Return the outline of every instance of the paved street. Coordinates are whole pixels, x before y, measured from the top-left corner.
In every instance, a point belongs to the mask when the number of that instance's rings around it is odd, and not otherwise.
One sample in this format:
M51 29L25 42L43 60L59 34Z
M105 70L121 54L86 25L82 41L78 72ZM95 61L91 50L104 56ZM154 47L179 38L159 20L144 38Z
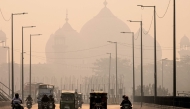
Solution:
M133 106L133 109L185 109L186 108L178 108L168 107L162 106L148 105L143 105L143 107L141 108L141 106L136 104ZM119 105L108 105L108 109L120 109ZM89 105L88 104L84 104L82 109L89 109ZM39 105L36 104L34 105L33 105L32 109L38 109L37 106ZM59 104L56 104L56 109L59 109ZM12 109L9 107L3 107L3 109ZM26 107L25 109L27 109Z

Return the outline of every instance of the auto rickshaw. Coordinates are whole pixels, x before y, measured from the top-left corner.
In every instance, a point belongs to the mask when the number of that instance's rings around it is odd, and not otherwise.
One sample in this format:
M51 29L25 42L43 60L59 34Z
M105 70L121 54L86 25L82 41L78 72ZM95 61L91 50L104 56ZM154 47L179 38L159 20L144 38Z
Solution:
M78 93L75 91L68 91L64 90L61 92L60 105L60 109L78 109Z
M83 95L82 93L78 93L78 105L81 109L82 108L83 100L82 96L83 98L82 94Z
M102 91L94 91L90 93L90 109L107 109L107 93Z

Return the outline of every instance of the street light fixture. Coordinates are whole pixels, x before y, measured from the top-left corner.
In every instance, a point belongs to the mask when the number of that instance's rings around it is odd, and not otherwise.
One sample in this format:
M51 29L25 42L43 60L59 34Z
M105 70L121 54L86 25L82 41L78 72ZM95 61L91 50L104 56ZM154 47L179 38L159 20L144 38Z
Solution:
M30 34L30 74L29 79L30 83L29 81L30 85L30 90L29 88L30 92L30 96L31 94L31 36L38 36L43 34Z
M12 32L11 30L12 34L12 99L14 96L14 53L13 48L14 50L13 39L13 16L16 15L20 15L29 14L25 12L22 13L13 13L11 14L12 24L11 22L12 26Z
M127 33L132 34L132 48L133 62L133 100L134 102L135 92L135 73L134 69L135 71L134 66L134 32L120 32L123 33Z
M117 86L118 88L117 83L117 42L107 41L107 42L111 43L115 43L116 49L116 99L118 94L117 91L118 93L117 89L118 90Z
M143 59L142 46L142 21L137 21L127 20L130 22L139 22L141 26L141 106L142 108L142 103L143 97L144 93L143 95Z
M108 83L109 81L108 90L108 94L110 94L110 78L111 66L111 53L106 53L110 55L109 66L109 80Z
M23 63L24 58L23 55L24 51L23 53L24 47L24 42L23 38L24 40L23 36L23 32L24 28L32 28L37 26L22 26L22 54L21 52L22 58L21 59L22 65L21 69L22 73L21 76L22 74L22 80L21 78L22 82L22 99L24 100L24 63L23 65L24 61ZM23 101L23 102L24 102L25 101Z

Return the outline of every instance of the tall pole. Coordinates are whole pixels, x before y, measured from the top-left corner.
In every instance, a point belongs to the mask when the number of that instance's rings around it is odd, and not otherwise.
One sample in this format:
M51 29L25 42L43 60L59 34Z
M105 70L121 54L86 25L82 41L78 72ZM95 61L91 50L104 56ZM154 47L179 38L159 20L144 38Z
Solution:
M131 33L132 35L132 52L133 58L132 56L133 60L132 58L133 62L133 100L134 102L135 92L135 75L134 62L134 32L120 32L123 33Z
M135 92L135 73L134 69L135 71L134 66L134 32L132 32L132 39L133 47L132 45L133 49L132 47L133 59L133 100L134 102Z
M24 59L23 54L23 26L22 29L22 51L21 56L22 68L21 67L22 75L22 99L24 103L24 73L23 69L24 71L23 64L23 57Z
M128 20L131 22L140 22L141 30L141 106L142 108L143 97L144 93L143 95L143 57L142 44L142 21L134 21Z
M155 85L154 86L154 102L156 103L157 89L157 60L156 47L156 7L154 6L146 6L138 5L136 6L147 7L153 7L154 9L154 81Z
M117 42L115 42L116 46L116 97L117 97L118 93L118 89L117 78ZM117 98L116 98L116 99L117 99Z
M12 99L14 96L14 57L13 44L13 16L16 15L23 15L28 13L14 13L16 14L11 14L11 32L12 36L11 34L12 38L11 36L12 40L11 42L12 44L11 48L12 47L11 49L13 50L11 51L12 53Z
M142 44L142 21L140 22L141 26L141 106L142 108L143 97L144 93L143 95L143 57Z
M156 103L157 89L157 61L156 48L156 9L154 5L154 64L155 78L155 95L154 93L155 98L153 99L155 99L155 103Z
M14 55L13 50L13 14L11 14L12 19L11 17L12 23L10 24L12 24L11 28L12 26L12 49L11 47L12 51L12 99L14 96L14 60L13 56L14 58L13 53Z
M30 34L30 67L29 80L30 86L29 88L30 92L30 96L31 94L31 77L32 79L31 74L31 36L37 36L42 34Z
M22 54L21 52L22 56L21 58L22 64L22 69L21 67L22 75L22 99L24 100L24 55L23 57L24 53L23 51L24 49L24 43L23 30L25 28L32 28L36 26L27 26L23 27L22 25ZM30 94L31 94L31 93L30 92ZM25 101L23 101L23 102L24 102Z
M175 4L176 1L175 0L173 1L174 3L174 9L173 18L174 16L173 23L174 23L173 26L174 24L173 29L173 96L175 99L176 95L176 2Z
M30 77L29 79L30 83L30 87L29 89L30 91L30 96L31 94L31 33L30 35L30 75L29 73Z
M162 89L163 87L163 58L162 60Z

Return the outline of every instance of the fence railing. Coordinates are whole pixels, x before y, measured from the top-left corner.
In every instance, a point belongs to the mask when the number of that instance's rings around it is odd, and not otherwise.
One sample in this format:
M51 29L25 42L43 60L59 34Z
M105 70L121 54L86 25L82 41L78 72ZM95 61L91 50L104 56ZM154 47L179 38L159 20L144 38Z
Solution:
M135 96L134 99L135 102L141 102L141 100L142 98L142 102L147 103L149 103L161 105L173 106L177 107L190 108L190 97L184 97L176 96L178 97L166 96L159 96L155 98L154 96L144 96L141 98L141 96Z

